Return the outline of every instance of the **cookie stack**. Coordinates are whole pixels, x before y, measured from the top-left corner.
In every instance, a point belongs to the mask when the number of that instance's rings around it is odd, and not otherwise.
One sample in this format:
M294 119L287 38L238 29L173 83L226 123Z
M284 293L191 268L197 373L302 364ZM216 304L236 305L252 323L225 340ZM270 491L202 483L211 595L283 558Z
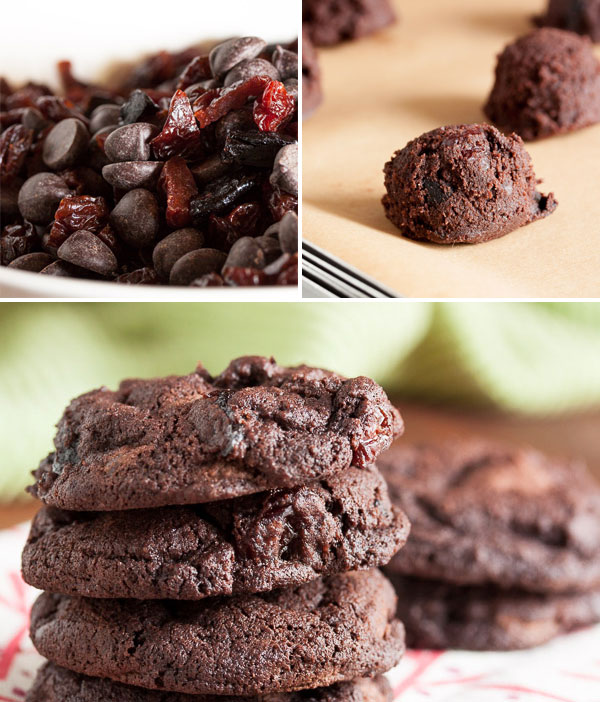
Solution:
M406 624L408 645L421 648L456 648L482 650L507 650L534 646L572 629L600 621L600 487L579 461L552 459L530 448L515 448L477 439L463 439L432 445L395 447L378 461L378 466L388 481L392 503L405 510L412 523L411 537L405 549L393 558L387 569L399 593L398 614Z
M51 661L39 672L27 702L82 702L99 699L126 702L206 702L222 700L386 702L390 692L381 674L397 663L404 649L404 629L395 617L396 601L392 586L376 568L387 563L407 539L409 524L403 512L390 504L385 483L372 463L402 430L402 420L380 387L365 377L347 380L332 373L307 367L282 368L267 358L249 357L234 360L222 374L212 378L201 366L190 376L124 381L116 392L103 388L74 399L60 420L53 453L38 467L32 492L45 503L35 519L22 557L25 581L45 591L32 608L31 635L37 650Z

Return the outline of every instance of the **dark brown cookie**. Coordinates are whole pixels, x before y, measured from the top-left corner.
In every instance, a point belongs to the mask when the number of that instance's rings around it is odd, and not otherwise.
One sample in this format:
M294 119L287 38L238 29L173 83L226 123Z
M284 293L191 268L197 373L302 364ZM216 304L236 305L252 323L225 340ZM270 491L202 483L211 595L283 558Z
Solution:
M414 648L488 650L509 650L533 647L574 629L600 621L600 589L584 593L557 595L533 594L515 590L503 590L494 586L469 587L455 586L432 580L425 580L390 575L398 593L398 615L406 626L407 645Z
M493 89L484 108L486 115L503 130L516 132L525 140L534 140L580 129L600 121L600 61L596 58L590 40L567 31L547 28L536 30L508 45L498 58Z
M517 135L505 136L492 126L475 124L442 127L422 135L394 154L384 169L387 194L382 198L386 215L405 236L445 244L481 242L500 237L526 224L550 214L557 207L553 195L545 196L536 190L537 181L529 155Z
M271 358L245 357L234 360L220 376L212 377L201 367L189 376L123 381L116 392L101 387L72 401L59 422L55 442L56 452L40 464L32 492L47 504L69 510L116 510L209 502L281 487L295 487L345 470L352 464L362 468L372 463L402 429L401 418L381 388L365 376L348 380L330 372L307 367L281 368Z
M600 0L549 0L545 15L535 18L536 23L541 26L550 26L590 36L594 42L600 42Z
M181 693L168 693L129 686L106 679L88 677L48 663L39 670L33 686L27 694L26 702L118 702L391 702L391 691L386 679L380 676L374 679L358 679L352 682L342 682L329 687L291 693L285 693L255 697L240 697L205 695L189 695Z
M317 53L311 41L307 31L303 28L302 41L302 93L303 107L302 105L303 118L309 117L320 104L322 100L321 75L320 67Z
M308 32L313 43L318 46L327 46L336 44L346 40L357 39L373 33L393 23L396 18L389 0L303 0L302 4L303 14L303 25Z
M442 580L456 584L488 584L543 593L581 592L600 588L600 487L579 462L551 459L532 449L511 447L476 439L460 439L433 445L395 447L379 459L378 466L388 482L391 500L406 512L412 524L410 537L405 547L390 563L390 569L406 575Z
M45 506L35 518L23 555L23 577L34 587L56 593L94 597L153 599L162 598L195 600L210 596L260 592L307 582L324 575L385 565L406 541L409 525L405 515L391 506L385 483L376 471L351 468L344 473L307 486L273 491L216 503L119 512L66 512Z
M371 676L388 670L398 662L404 650L404 629L395 617L396 600L392 586L378 570L352 572L316 580L304 585L263 594L211 599L195 602L87 599L43 593L32 607L31 636L37 650L53 662L76 672L152 689L193 694L247 696L285 692L325 686L357 677Z

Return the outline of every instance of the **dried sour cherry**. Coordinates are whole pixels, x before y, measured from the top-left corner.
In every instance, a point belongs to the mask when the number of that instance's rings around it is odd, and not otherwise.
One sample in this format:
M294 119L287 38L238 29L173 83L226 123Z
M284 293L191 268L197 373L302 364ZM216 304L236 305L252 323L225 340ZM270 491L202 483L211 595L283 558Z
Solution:
M196 122L190 102L186 94L181 90L177 90L173 96L170 104L168 116L161 133L153 139L151 143L156 157L162 159L178 156L196 157L200 155L202 141L200 131Z

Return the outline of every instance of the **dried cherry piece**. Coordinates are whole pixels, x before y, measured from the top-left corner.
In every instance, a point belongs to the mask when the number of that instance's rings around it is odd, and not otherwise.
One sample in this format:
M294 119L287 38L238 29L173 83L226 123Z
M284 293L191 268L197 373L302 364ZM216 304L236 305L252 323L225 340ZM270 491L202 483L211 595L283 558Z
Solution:
M9 225L3 228L0 238L0 265L7 265L20 256L31 253L39 249L39 240L33 225L26 221L20 224Z
M57 248L74 232L80 230L87 230L97 234L107 223L109 215L109 209L103 197L93 197L84 195L63 198L55 214L54 222L46 242L47 247Z
M168 160L164 165L159 180L159 187L164 191L167 203L166 212L167 225L174 229L186 227L191 224L190 203L191 199L199 193L193 176L186 164L186 160L179 155Z
M261 214L261 208L258 202L249 202L238 205L231 211L227 218L228 221L235 231L239 234L238 238L245 236L256 236L257 232L257 228Z
M57 67L62 87L67 99L74 103L79 104L89 100L89 94L91 86L76 79L72 73L72 65L70 61L63 60L57 63Z
M117 255L121 252L121 247L117 238L109 222L101 229L96 234L101 241L107 246Z
M224 281L227 285L239 287L244 286L259 286L267 284L267 277L264 271L259 269L238 267L225 267L222 272L222 276Z
M151 141L155 155L160 159L165 159L175 156L185 156L189 158L199 157L201 149L201 136L188 96L181 90L176 90L172 98L167 119L161 133Z
M150 267L145 267L120 275L115 279L117 283L131 284L156 285L160 283L159 278L154 269Z
M271 167L277 154L281 148L295 142L293 138L273 132L250 131L240 132L232 131L227 136L221 157L225 162L258 167Z
M208 55L202 55L194 58L188 63L180 75L176 88L184 91L190 86L201 81L212 78L212 73Z
M19 124L15 124L6 129L0 136L0 180L4 185L21 170L33 141L34 134L33 130L26 128Z
M297 212L298 205L298 201L297 197L283 191L275 189L266 189L266 202L274 221L280 221L287 212Z
M150 56L135 68L131 73L125 84L128 87L139 87L144 88L153 87L174 77L177 67L174 55L166 50L162 50L155 54Z
M201 277L194 280L190 285L192 287L220 287L225 285L224 280L219 274L215 273L210 273L204 275Z
M292 254L290 258L277 277L275 283L278 285L298 285L298 258L297 254Z
M194 113L201 129L221 118L233 110L242 108L249 98L260 96L271 81L267 76L255 76L247 80L229 87L216 90L209 90L198 98L194 103Z
M194 222L201 223L212 214L219 214L229 209L235 202L258 186L263 178L260 174L249 174L241 176L228 176L218 179L207 185L203 193L191 201L190 211Z
M75 106L70 100L65 99L52 95L45 95L38 98L35 103L35 107L39 110L45 119L54 122L58 122L64 119L73 118L81 120L87 128L89 121Z
M15 124L20 124L23 116L26 110L32 108L21 107L19 108L15 108L9 111L0 112L0 127L3 129Z
M283 83L276 81L270 81L263 91L262 96L255 101L253 112L255 122L261 131L277 131L291 119L295 109L295 102L292 96L288 94Z
M22 107L31 107L36 106L37 99L45 95L52 95L51 91L46 85L30 82L6 97L5 109L10 110Z

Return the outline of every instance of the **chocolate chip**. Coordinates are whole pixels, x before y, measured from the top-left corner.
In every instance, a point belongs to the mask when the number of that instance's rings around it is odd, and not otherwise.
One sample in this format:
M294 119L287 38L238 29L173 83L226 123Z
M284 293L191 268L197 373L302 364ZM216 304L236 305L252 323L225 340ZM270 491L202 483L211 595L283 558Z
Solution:
M298 86L298 79L289 79L284 82L284 86L288 95L292 96L296 103L298 102L299 89Z
M91 114L90 119L90 131L93 135L99 130L105 127L118 124L120 117L121 108L119 105L109 104L102 104L95 108Z
M159 229L159 213L157 201L152 193L144 189L133 189L125 194L113 210L110 217L111 224L125 242L133 247L140 248L153 244Z
M52 220L60 202L64 198L72 194L65 181L55 173L43 172L34 175L25 181L19 192L18 199L18 206L23 218L36 224L46 224Z
M285 49L278 45L272 56L272 63L278 71L280 75L280 80L285 81L288 79L298 79L298 55L291 51Z
M162 162L146 161L133 161L109 164L102 168L102 175L109 184L123 190L131 190L136 188L149 187L154 187L157 181L163 166Z
M168 279L173 266L181 257L190 252L201 248L204 244L204 236L199 230L192 228L184 228L173 232L160 241L155 247L153 253L152 258L155 269L162 278Z
M110 162L149 161L151 154L151 149L149 141L157 135L159 130L152 124L141 122L125 125L112 131L106 139L104 146L105 153Z
M255 238L256 243L260 246L264 253L267 266L279 257L282 252L279 240L277 237L263 235Z
M23 110L21 118L21 124L27 128L38 132L50 125L49 121L45 119L41 112L37 109L32 107L28 107Z
M279 240L283 253L293 254L298 252L298 216L293 212L287 212L279 223Z
M72 234L58 249L57 254L59 258L80 267L105 276L113 275L117 269L117 259L109 247L105 244L93 233L85 230L79 230Z
M78 278L85 277L91 277L88 271L84 269L65 261L58 260L43 268L40 272L40 274L58 277L74 277Z
M40 252L34 252L18 257L8 264L8 267L21 270L38 273L39 272L54 260L52 256L46 253Z
M209 273L219 272L223 266L227 257L224 253L215 249L206 248L196 250L186 254L179 259L172 267L169 279L170 285L175 285L186 286L196 279L200 278Z
M229 163L223 162L220 155L215 155L210 157L198 164L190 168L195 180L198 185L204 185L225 175L233 168Z
M90 135L81 120L74 118L67 118L57 123L46 136L43 147L43 161L50 168L56 170L68 168L76 164L83 156L87 150Z
M273 187L278 188L296 196L298 195L298 145L295 143L284 146L277 154L274 161L273 171L270 177L270 182Z
M265 41L257 37L242 37L244 38L231 39L215 46L211 51L209 55L210 66L214 77L220 77L226 73L243 60L254 58L260 54L267 45Z
M273 80L280 81L280 74L273 64L266 60L259 58L245 60L240 62L231 70L227 74L224 79L223 83L226 88L238 82L247 80L255 76L265 75Z
M264 250L254 238L250 237L243 237L234 243L227 257L224 267L235 267L261 269L266 265L266 259Z

